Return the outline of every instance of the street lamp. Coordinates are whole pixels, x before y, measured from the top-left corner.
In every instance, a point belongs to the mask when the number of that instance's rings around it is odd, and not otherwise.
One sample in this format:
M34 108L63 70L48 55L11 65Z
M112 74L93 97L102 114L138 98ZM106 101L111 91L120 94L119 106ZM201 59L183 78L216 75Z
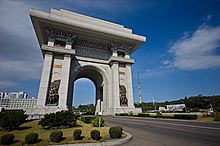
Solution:
M101 127L101 120L102 112L98 112L99 120L99 127Z

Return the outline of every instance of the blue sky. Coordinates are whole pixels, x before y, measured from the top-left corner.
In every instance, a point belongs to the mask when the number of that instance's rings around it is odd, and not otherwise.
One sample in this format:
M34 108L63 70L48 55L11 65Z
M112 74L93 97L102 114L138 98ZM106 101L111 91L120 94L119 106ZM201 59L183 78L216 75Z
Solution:
M79 0L64 1L58 0L40 0L36 1L0 0L0 91L8 92L21 90L26 91L30 96L37 96L43 60L35 34L29 16L29 9L32 8L48 11L52 8L59 9L65 9L109 21L121 24L128 28L132 29L134 33L147 37L147 42L134 52L131 56L135 60L135 64L132 66L133 70L133 87L135 101L138 101L137 82L137 74L140 72L143 101L150 102L153 98L157 101L167 101L200 94L207 95L211 95L220 94L220 0L145 0ZM95 97L94 84L90 81L86 79L76 80L75 91L75 105L81 104L94 103Z

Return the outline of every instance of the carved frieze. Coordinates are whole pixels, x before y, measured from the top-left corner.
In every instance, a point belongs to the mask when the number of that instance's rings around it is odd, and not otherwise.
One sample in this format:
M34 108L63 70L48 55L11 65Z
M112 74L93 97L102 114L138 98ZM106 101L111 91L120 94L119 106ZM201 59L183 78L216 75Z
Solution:
M107 52L95 50L83 48L77 48L76 51L76 55L87 57L101 59L107 60L109 57L109 53Z
M61 80L59 79L60 80L56 80L52 82L51 82L48 95L47 98L46 105L51 105L56 106L58 105L59 97L59 93L58 93Z
M56 39L56 38L65 39L66 41L73 42L73 44L76 40L76 35L70 31L67 31L59 29L49 28L45 28L48 36L49 38Z
M119 85L120 93L120 105L123 106L128 106L128 100L126 96L126 87L123 85Z
M105 49L109 49L110 47L110 45L106 44L99 43L93 42L88 41L84 40L77 39L75 43L76 45L85 46L93 48Z

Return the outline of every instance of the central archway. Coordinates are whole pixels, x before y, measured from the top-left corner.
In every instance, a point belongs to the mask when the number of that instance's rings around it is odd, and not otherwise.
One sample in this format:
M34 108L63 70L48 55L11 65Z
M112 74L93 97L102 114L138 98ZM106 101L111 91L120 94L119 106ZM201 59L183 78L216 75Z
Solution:
M73 101L72 105L76 108L81 105L91 105L95 106L95 101L96 89L95 85L90 79L86 78L79 78L81 79L77 79L74 83L74 87L73 91L74 91L73 97ZM95 107L94 106L93 112L94 114L95 112Z
M74 96L73 97L74 91L74 82L79 79L84 78L86 78L90 80L94 83L95 87L95 93L96 91L95 98L95 105L96 109L95 113L97 114L99 112L104 112L104 108L103 107L105 102L104 101L104 93L103 91L105 87L104 84L105 86L106 79L103 74L100 68L99 68L95 66L89 65L85 65L87 66L80 66L75 69L74 70L71 76L72 76L71 79L72 79L70 83L71 89L72 89L71 94L68 98L69 102L68 101L69 105L68 104L69 109L72 108L72 103Z

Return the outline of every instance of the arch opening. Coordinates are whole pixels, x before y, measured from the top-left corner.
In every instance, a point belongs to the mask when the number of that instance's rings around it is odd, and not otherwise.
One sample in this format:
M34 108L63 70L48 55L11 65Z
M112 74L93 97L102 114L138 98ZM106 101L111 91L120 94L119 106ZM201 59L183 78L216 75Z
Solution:
M71 99L68 99L72 101L68 103L72 103L77 97L75 95L81 96L80 95L80 93L76 93L79 91L75 90L75 85L77 85L78 80L82 80L80 79L86 80L90 80L94 85L95 99L93 103L95 103L95 114L97 114L99 112L103 112L103 94L104 78L102 74L96 67L92 66L83 66L85 67L80 67L73 73L72 80L72 87L73 91L71 92L72 94ZM86 90L82 91L85 92L86 92ZM71 106L72 108L72 105Z
M95 89L96 89L95 85L90 79L86 78L81 78L77 79L74 83L74 89L73 89L75 94L73 96L73 106L76 106L90 104L94 104L95 102Z

